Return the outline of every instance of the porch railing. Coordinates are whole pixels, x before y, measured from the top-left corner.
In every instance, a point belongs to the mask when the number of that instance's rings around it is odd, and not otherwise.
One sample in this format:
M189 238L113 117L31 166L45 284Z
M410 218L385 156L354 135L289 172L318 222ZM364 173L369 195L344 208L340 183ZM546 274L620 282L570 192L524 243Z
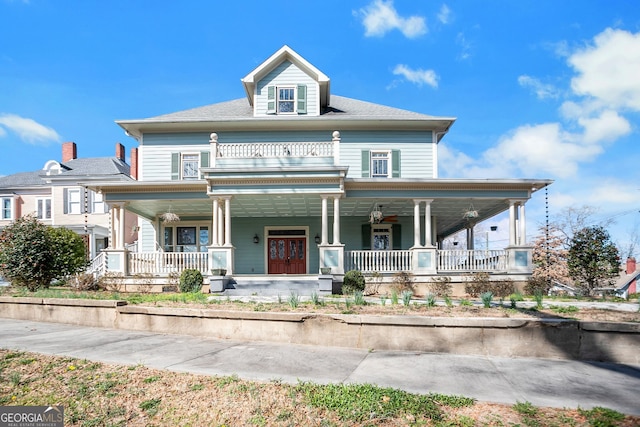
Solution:
M438 261L437 272L501 272L507 270L507 252L504 250L438 250Z
M274 157L305 157L310 156L329 157L333 156L333 148L334 144L331 142L299 142L297 143L226 143L217 145L217 157L230 158Z
M100 252L97 256L92 259L86 270L86 274L92 274L96 279L103 275L106 267L105 264L106 255L104 252Z
M365 251L345 251L345 271L354 270L358 270L364 273L375 272L386 272L409 271L412 269L412 252L407 250L377 251L363 250Z
M143 253L129 253L129 272L131 275L140 274L159 274L180 273L186 269L197 269L204 275L209 274L208 269L208 252L145 252Z

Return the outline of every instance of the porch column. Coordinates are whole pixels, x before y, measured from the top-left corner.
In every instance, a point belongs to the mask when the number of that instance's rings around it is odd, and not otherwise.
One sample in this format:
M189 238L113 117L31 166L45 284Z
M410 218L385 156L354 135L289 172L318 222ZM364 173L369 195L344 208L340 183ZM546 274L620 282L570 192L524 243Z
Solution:
M519 242L517 242L521 245L525 245L527 244L526 239L526 230L525 211L525 207L524 202L520 202L519 207L519 212L518 216L519 224Z
M218 214L217 212L218 220L218 228L217 232L218 236L218 240L217 242L218 246L223 246L224 242L224 220L223 209L224 199L221 199L218 205Z
M119 235L118 240L118 248L120 249L124 249L125 245L125 210L123 205L119 206L119 214L118 235Z
M420 247L420 200L414 200L414 247Z
M339 197L335 196L333 202L334 211L333 226L333 244L335 245L340 244L340 216Z
M218 226L219 220L218 216L219 206L219 200L216 198L213 199L212 215L213 219L212 224L212 232L211 241L213 246L218 246Z
M231 220L230 197L227 198L225 198L225 206L224 231L225 229L224 238L224 246L232 246L231 237Z
M515 201L510 200L509 203L509 246L515 246L516 244L517 227L516 226L516 218Z
M322 217L321 222L322 220L321 231L321 245L328 245L328 215L327 196L321 196L322 200L322 205L321 203L322 210L322 214L321 212Z
M433 247L432 231L431 204L433 200L427 198L425 208L425 217L424 221L425 231L425 247Z

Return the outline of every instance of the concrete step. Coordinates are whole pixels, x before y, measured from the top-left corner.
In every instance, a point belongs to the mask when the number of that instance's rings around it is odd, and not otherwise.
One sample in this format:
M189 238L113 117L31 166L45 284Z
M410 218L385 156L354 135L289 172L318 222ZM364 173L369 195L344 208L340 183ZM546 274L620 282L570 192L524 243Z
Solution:
M235 277L230 280L222 294L232 296L278 296L287 297L293 292L300 296L309 296L314 292L318 292L319 287L317 278L293 278L289 277L267 278L249 278Z

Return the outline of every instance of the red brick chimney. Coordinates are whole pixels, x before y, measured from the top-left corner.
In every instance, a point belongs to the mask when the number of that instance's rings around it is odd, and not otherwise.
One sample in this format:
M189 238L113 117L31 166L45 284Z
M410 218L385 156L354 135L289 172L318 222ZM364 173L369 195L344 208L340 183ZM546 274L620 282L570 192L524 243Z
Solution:
M631 274L635 272L636 270L636 259L633 257L628 257L626 263L626 274Z
M65 163L69 161L77 158L77 148L75 142L66 142L62 144L62 163Z
M132 148L131 151L131 160L130 171L130 175L133 179L137 180L138 176L138 148Z
M115 148L115 156L120 160L125 161L125 148L121 143L117 142Z

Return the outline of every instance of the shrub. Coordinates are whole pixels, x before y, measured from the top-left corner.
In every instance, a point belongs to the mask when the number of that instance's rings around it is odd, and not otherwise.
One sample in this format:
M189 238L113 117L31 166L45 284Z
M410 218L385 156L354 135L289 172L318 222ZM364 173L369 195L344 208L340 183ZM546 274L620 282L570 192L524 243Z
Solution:
M429 283L428 287L432 294L439 297L450 297L452 294L451 278L447 276L440 276L432 279L432 283Z
M203 284L203 277L200 271L196 269L186 269L181 272L179 286L181 292L200 292Z
M499 298L503 298L507 297L513 293L515 288L514 285L513 280L509 279L499 280L491 283L491 291L493 295Z
M524 290L526 295L535 295L538 293L547 294L551 286L551 282L542 277L530 277L525 285Z
M47 236L53 256L53 263L52 268L55 273L55 278L62 278L74 275L85 271L88 264L87 255L83 238L72 230L65 228L59 228L47 227Z
M364 292L365 288L365 279L361 271L355 270L351 270L346 272L343 280L342 293L345 294L352 294L356 291Z
M481 294L487 292L491 292L491 283L489 280L489 274L484 272L480 272L472 275L469 282L465 286L465 291L469 296L473 297L477 297Z
M490 292L485 292L480 295L483 305L485 308L489 308L491 307L491 303L493 298L493 294Z
M410 291L414 294L414 278L411 272L400 271L393 275L392 283L393 283L392 287L399 293L406 291Z
M82 273L84 274L79 274L74 277L69 282L70 287L75 290L80 291L97 291L102 289L101 284L92 274Z

